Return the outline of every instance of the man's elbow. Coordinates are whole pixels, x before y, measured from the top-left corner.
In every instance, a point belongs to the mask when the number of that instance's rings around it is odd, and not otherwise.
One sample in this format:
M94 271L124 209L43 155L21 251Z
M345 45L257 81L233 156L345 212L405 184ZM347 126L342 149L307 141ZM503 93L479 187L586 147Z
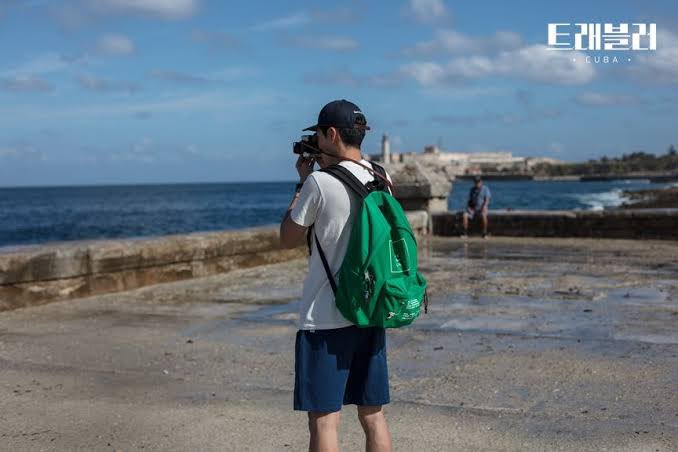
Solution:
M279 233L279 238L280 248L285 249L289 249L293 247L290 244L284 226L285 225L281 225Z
M280 243L280 248L283 249L291 249L295 247L296 246L292 244L288 241L285 241L281 236Z
M297 237L295 237L293 233L283 226L280 229L279 240L281 249L290 249L295 248L302 245L302 241Z

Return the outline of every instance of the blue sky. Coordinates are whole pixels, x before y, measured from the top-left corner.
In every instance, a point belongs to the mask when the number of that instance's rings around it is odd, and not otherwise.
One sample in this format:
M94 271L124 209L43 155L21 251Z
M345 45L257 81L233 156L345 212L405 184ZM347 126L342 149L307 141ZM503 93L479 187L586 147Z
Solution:
M388 133L395 151L421 151L426 144L441 143L444 150L470 152L505 150L518 155L547 156L574 161L641 150L662 154L671 143L678 145L678 7L673 1L573 1L563 2L503 1L454 2L439 0L347 1L336 2L284 1L223 2L203 0L0 0L0 186L128 183L296 180L291 144L316 118L320 107L332 99L347 98L362 107L372 128L363 144L363 153L378 153L382 133ZM619 55L620 63L587 63L583 51L545 51L548 22L657 23L657 50L653 52L587 52L591 55Z

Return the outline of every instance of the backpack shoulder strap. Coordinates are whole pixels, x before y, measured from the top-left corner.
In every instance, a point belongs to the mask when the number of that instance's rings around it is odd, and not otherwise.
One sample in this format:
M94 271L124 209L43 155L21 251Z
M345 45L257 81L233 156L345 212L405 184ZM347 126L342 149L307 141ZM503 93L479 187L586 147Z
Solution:
M336 178L346 186L350 190L357 194L360 200L364 199L369 194L369 190L362 183L352 172L340 165L336 164L320 170L321 171L329 174ZM316 246L332 289L336 295L337 287L336 282L332 274L331 270L317 236L314 232L313 235L315 239ZM309 228L307 239L310 253L310 241L311 233Z
M315 240L316 244L320 257L331 287L334 294L336 295L337 290L337 286L326 257L323 251L318 238L316 234L314 233Z
M375 172L381 176L381 178L375 176L375 180L371 182L377 189L383 191L387 191L392 195L392 184L389 183L386 173L385 169L380 165L375 162L371 162L371 166L372 165Z
M361 182L352 172L340 165L336 164L320 170L322 172L328 173L339 180L348 188L358 195L361 200L365 198L369 193L368 189Z

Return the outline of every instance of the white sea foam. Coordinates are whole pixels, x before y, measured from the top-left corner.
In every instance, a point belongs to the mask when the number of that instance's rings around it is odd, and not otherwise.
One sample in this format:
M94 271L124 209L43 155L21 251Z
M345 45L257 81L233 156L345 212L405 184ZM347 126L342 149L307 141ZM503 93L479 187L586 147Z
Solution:
M629 201L629 198L625 197L621 189L616 188L610 191L599 193L592 193L573 195L578 201L587 206L587 209L597 211L607 208L617 207L621 205L625 202Z

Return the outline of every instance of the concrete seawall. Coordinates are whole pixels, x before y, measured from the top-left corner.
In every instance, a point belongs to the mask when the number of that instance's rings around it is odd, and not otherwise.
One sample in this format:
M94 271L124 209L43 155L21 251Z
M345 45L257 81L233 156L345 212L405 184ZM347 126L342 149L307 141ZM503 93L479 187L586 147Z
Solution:
M226 272L233 269L277 262L303 256L305 249L280 250L277 228L268 227L236 231L189 234L137 239L76 241L44 245L12 247L0 253L0 310L10 309L65 299L128 290L148 285Z
M307 256L307 250L305 246L290 250L280 249L278 225L243 230L172 235L157 237L108 240L89 240L0 248L0 311L61 300L129 290L149 285L223 273L236 269L284 261ZM422 234L429 230L428 217L425 211L406 212L415 233Z
M628 209L623 210L591 211L489 211L489 233L499 236L530 237L564 237L678 240L678 209ZM462 212L443 212L433 214L431 220L433 234L443 236L457 235L461 232ZM478 232L480 228L479 221L472 226L471 232Z
M149 285L217 274L236 269L283 261L307 256L305 246L290 250L280 249L277 225L237 231L198 233L148 238L76 241L42 245L20 246L0 249L0 311L61 300L129 290ZM678 209L639 209L612 211L490 211L490 232L495 236L544 237L621 238L678 240ZM460 233L461 212L447 212L428 214L424 211L406 212L414 231L420 235L429 232L443 237ZM471 232L478 231L477 222Z

